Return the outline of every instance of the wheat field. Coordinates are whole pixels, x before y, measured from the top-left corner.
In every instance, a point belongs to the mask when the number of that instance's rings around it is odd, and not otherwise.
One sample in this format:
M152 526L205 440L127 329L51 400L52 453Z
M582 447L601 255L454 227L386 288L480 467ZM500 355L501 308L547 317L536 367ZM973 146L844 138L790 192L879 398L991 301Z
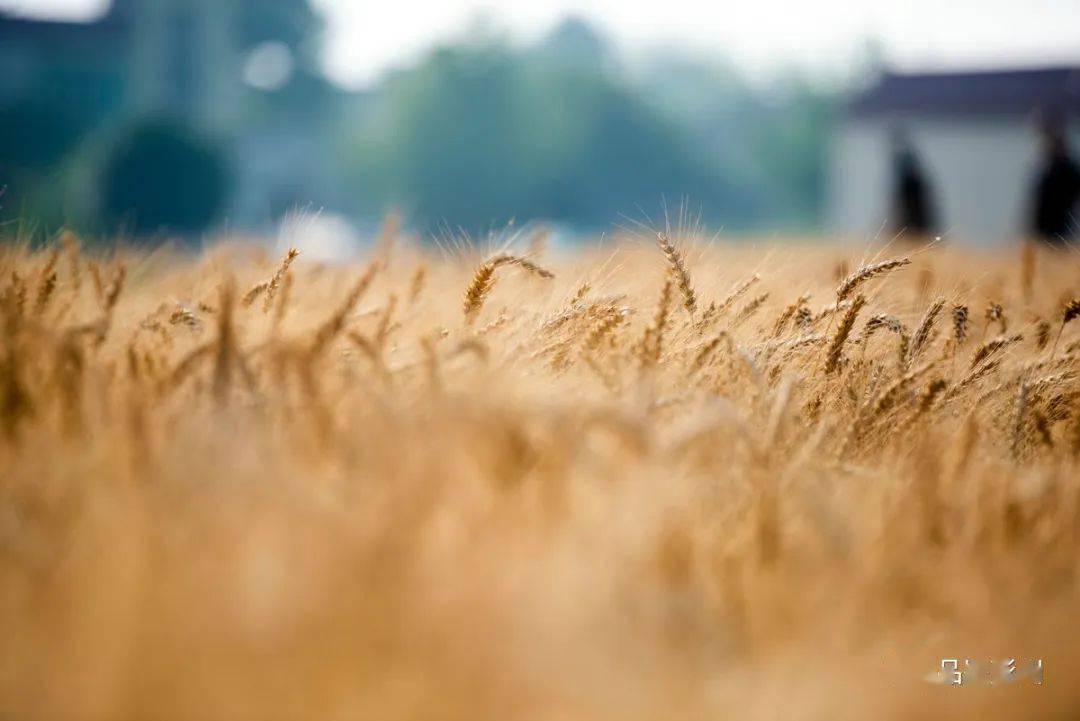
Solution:
M1080 578L1080 263L1074 252L1031 247L978 252L946 247L732 244L684 233L638 233L574 251L548 249L539 231L485 243L426 246L390 231L354 264L330 265L237 242L199 251L82 248L70 233L36 250L10 240L0 250L0 719L552 719L1063 719L1080 715ZM1044 682L949 685L936 675L942 660L1015 658L1043 660Z

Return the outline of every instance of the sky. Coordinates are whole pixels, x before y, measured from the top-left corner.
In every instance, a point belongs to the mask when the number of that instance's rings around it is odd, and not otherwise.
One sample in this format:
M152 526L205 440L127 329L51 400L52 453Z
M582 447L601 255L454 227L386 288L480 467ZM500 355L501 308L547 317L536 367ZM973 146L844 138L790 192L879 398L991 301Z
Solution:
M629 50L674 46L697 53L725 55L749 71L768 72L793 65L828 71L840 69L871 39L878 42L889 64L910 69L1025 65L1068 62L1080 65L1080 0L735 0L501 0L493 3L474 0L312 0L327 20L325 67L332 78L345 85L359 87L371 83L386 69L410 63L434 43L458 36L481 19L511 36L525 41L540 36L566 15L574 14L594 22L607 36ZM26 14L88 18L100 13L110 0L0 0L0 9L13 9Z

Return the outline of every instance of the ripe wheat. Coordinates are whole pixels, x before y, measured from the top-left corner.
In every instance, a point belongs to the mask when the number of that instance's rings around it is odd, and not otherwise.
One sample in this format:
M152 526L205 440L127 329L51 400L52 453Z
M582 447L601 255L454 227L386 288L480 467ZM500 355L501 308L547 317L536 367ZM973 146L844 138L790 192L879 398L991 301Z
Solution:
M488 256L436 254L387 221L369 259L326 267L290 250L275 267L260 254L226 244L197 255L119 247L107 253L82 248L70 232L38 251L12 240L0 247L0 712L16 718L237 718L519 719L786 718L1068 718L1080 710L1080 694L1066 681L1080 673L1077 562L1080 550L1080 311L1075 260L1046 248L974 257L938 246L918 254L919 273L899 273L907 258L861 266L840 247L730 245L661 235L547 258L540 234ZM1047 684L935 694L942 656L1043 656Z

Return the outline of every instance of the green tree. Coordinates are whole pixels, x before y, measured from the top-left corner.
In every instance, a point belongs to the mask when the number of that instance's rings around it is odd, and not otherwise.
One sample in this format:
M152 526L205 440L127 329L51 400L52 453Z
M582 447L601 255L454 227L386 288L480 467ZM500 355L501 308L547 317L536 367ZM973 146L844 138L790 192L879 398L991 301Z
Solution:
M439 49L415 68L392 76L379 90L374 118L366 127L356 155L358 186L367 196L373 209L390 202L406 208L423 223L447 222L478 228L514 217L523 220L540 217L589 225L607 224L623 213L635 213L637 205L654 205L662 198L690 197L720 211L736 206L725 186L677 126L636 95L594 67L545 62L535 54L516 52L495 42Z
M314 54L316 41L322 29L322 21L308 0L241 0L238 5L235 30L238 47L248 50L266 42L282 42L298 55L309 49Z
M107 223L139 236L164 231L194 234L204 230L217 219L225 205L229 190L229 170L223 151L209 140L176 123L163 120L148 120L137 125L116 144L102 172L103 202L102 213Z

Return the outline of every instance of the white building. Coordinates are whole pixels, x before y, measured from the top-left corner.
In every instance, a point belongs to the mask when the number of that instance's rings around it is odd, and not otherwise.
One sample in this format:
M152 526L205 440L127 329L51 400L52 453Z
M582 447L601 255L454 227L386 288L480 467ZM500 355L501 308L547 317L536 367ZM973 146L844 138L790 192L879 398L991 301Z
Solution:
M890 237L897 232L892 210L894 137L902 133L915 153L928 185L940 235L952 240L985 244L1000 243L1020 236L1028 226L1032 182L1039 158L1038 118L1046 113L1064 118L1074 160L1080 153L1080 67L943 74L888 74L849 105L832 149L830 188L830 214L833 230L846 237L865 239L881 234Z

